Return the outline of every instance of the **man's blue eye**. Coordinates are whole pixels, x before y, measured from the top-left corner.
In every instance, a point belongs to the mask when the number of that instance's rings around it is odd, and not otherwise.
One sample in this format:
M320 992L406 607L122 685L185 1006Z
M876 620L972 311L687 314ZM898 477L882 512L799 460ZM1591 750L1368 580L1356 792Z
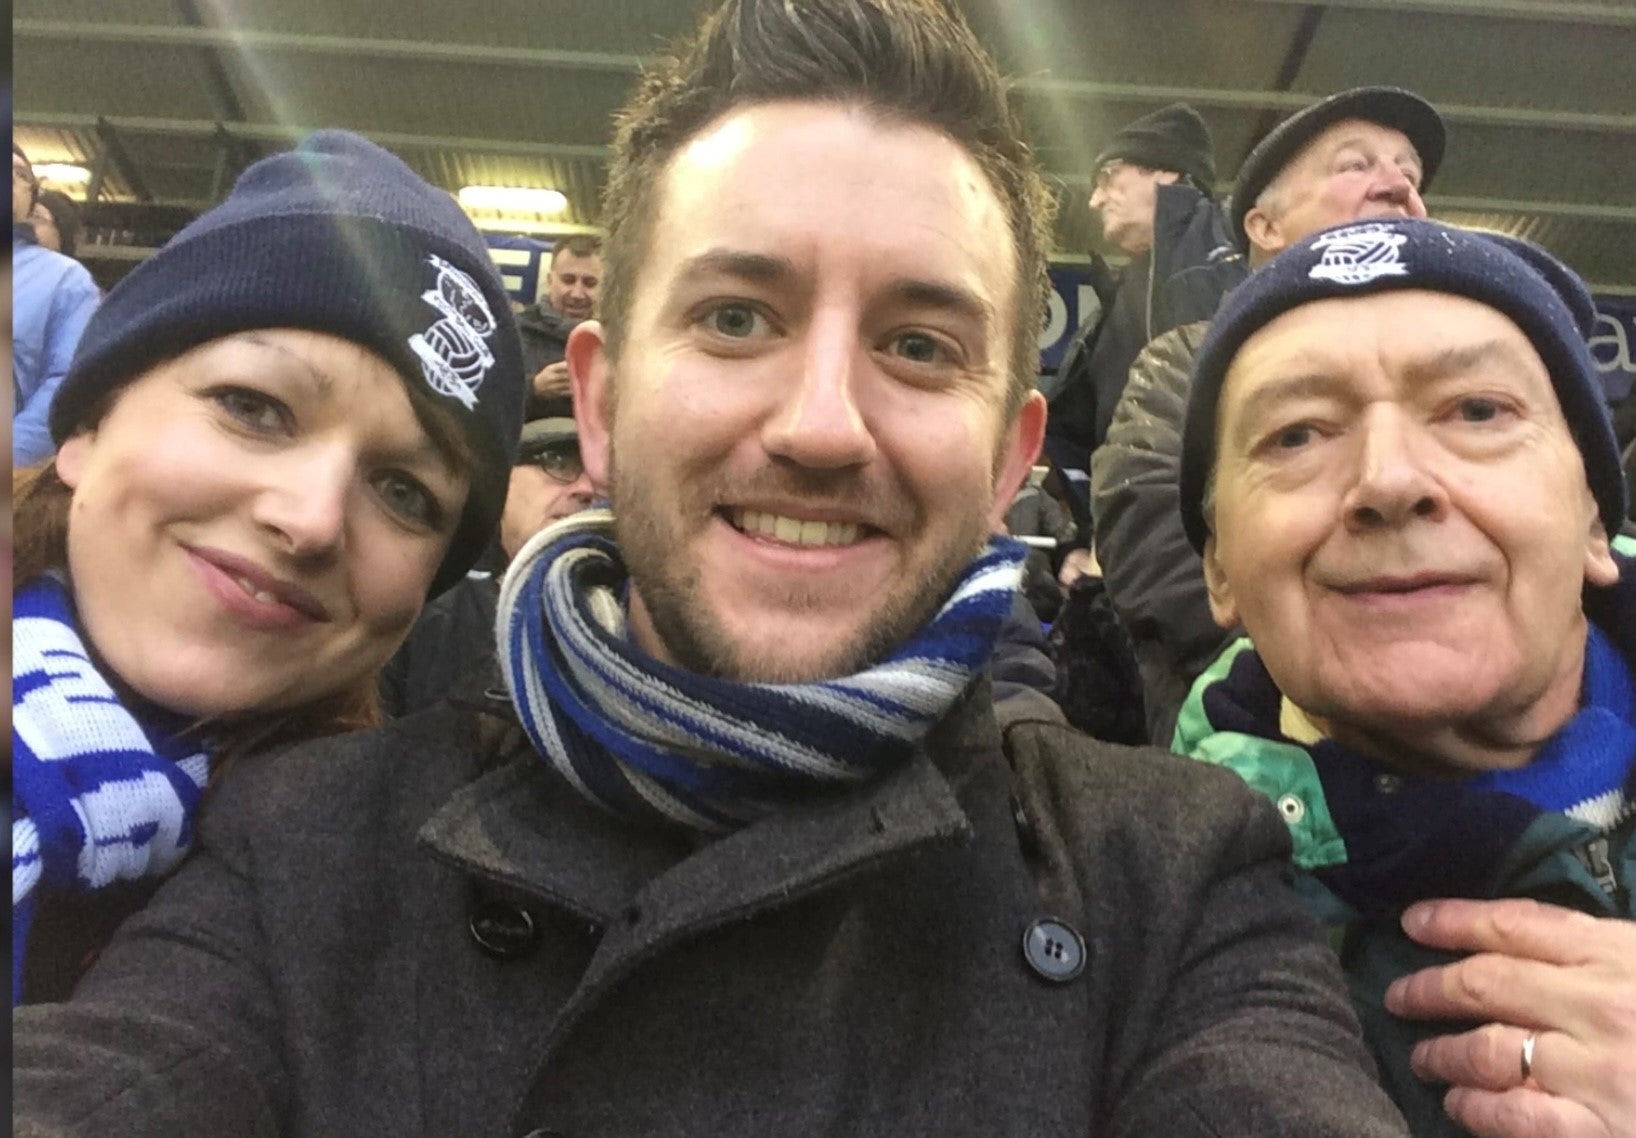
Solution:
M1310 426L1302 424L1284 428L1275 435L1275 443L1278 447L1286 449L1294 449L1308 444L1312 439L1313 431Z
M1460 416L1464 421L1476 423L1492 421L1499 414L1500 408L1494 400L1477 397L1472 397L1461 400L1459 407Z
M719 307L711 313L710 322L714 330L723 335L734 338L745 338L756 330L757 313L747 305L732 304Z
M920 363L937 363L941 353L941 345L932 336L916 333L906 333L896 339L896 354L903 358Z

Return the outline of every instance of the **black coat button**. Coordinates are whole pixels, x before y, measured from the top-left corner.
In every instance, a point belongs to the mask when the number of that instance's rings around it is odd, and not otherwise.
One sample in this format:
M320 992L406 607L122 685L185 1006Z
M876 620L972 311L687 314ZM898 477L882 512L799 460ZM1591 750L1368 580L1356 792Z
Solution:
M1058 983L1066 983L1080 975L1085 965L1086 951L1084 940L1079 932L1066 924L1053 918L1044 918L1031 923L1025 931L1022 945L1024 957L1032 969L1044 979Z
M472 937L484 952L500 960L515 960L528 954L536 948L539 940L539 932L532 917L525 908L513 903L499 900L480 901L474 906L470 916L469 927Z

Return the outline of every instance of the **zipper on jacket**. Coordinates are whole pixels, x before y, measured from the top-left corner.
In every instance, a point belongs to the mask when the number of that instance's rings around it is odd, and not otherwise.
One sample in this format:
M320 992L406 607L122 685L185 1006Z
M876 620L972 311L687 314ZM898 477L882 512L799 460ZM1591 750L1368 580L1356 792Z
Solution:
M1144 343L1149 342L1154 338L1152 329L1153 321L1153 304L1156 270L1156 254L1157 238L1155 238L1155 247L1149 251L1149 264L1146 306L1145 339Z
M1573 853L1602 888L1619 911L1624 911L1626 898L1624 889L1620 885L1609 855L1610 845L1608 837L1597 837L1574 849Z

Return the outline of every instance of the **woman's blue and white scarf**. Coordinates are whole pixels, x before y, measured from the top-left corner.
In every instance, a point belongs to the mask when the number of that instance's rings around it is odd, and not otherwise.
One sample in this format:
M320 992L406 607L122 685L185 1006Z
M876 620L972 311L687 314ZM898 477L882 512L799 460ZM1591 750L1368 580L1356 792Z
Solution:
M140 721L122 702L90 658L78 630L71 600L61 581L44 576L29 583L14 595L13 650L13 1003L18 1004L31 919L40 895L53 891L93 892L119 882L166 875L180 862L192 842L194 814L209 772L208 757L176 734L180 722L164 727Z
M537 534L516 556L503 582L496 620L503 671L520 718L536 749L583 795L612 812L712 833L724 832L824 791L864 783L899 765L987 663L1019 582L1026 545L1008 538L994 538L966 570L946 603L925 627L878 664L849 677L801 684L740 683L702 676L655 661L628 641L621 595L625 577L608 509L592 509L573 515Z

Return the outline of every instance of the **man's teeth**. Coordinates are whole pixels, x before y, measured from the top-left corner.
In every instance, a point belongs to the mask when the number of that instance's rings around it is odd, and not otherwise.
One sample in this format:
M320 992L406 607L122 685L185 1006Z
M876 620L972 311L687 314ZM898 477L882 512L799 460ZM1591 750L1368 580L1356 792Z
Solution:
M278 603L278 598L271 594L260 590L246 578L234 578L243 591L259 602L267 604Z
M859 540L860 528L856 523L839 523L819 521L804 521L768 513L746 510L735 510L732 515L734 524L744 532L763 534L784 542L808 546L836 546L852 544Z

